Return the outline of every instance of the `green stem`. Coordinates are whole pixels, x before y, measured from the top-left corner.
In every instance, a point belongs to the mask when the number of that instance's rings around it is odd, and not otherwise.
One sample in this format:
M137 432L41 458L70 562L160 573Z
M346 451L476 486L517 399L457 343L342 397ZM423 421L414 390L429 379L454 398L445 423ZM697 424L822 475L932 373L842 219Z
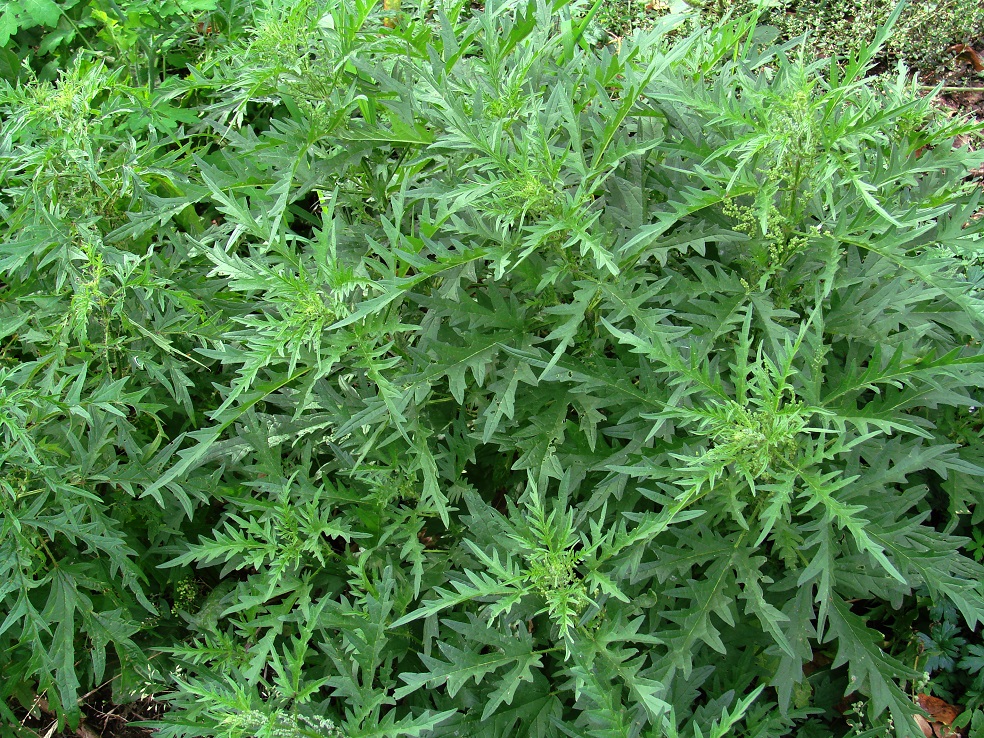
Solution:
M71 18L68 13L64 13L62 16L74 29L78 37L89 51L95 51L94 47L89 42L85 37L81 29L77 24L74 19Z
M919 88L923 90L930 91L951 92L977 92L984 93L984 86L947 86L939 87L931 85L920 85Z

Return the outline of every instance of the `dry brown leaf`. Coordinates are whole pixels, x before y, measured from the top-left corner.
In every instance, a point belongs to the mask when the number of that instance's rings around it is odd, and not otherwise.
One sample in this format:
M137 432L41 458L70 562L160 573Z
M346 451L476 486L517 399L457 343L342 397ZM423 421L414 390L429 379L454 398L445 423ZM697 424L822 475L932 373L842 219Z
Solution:
M921 715L914 716L915 721L926 738L934 738L934 732L932 727L928 721Z
M956 52L958 59L963 59L969 61L977 72L984 71L984 61L979 53L967 44L958 44L950 47L950 51Z
M951 725L961 711L961 707L952 705L939 698L924 694L917 694L917 700L919 707L926 711L929 715L933 722L941 723L946 726Z

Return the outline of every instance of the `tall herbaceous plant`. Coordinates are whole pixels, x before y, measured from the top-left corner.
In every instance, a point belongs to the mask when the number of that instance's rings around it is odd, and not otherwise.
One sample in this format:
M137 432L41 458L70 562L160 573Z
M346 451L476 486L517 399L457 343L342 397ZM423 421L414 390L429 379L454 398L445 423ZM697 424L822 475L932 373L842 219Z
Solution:
M956 610L970 631L984 619L983 568L962 554L960 532L984 518L977 408L983 380L979 191L964 177L982 158L952 143L973 126L940 116L905 75L866 78L886 31L844 64L801 62L801 45L767 46L750 15L684 36L677 18L600 49L583 40L591 14L537 2L382 7L361 0L303 1L256 11L249 40L205 62L153 106L102 67L77 67L54 86L4 88L0 212L7 226L0 249L0 665L5 716L40 693L72 722L78 697L108 679L170 694L161 736L780 736L820 729L841 696L863 701L871 734L919 735L909 689L922 675L890 632L893 615L921 597ZM167 116L181 93L196 101L201 122L186 129ZM32 119L32 93L56 111Z

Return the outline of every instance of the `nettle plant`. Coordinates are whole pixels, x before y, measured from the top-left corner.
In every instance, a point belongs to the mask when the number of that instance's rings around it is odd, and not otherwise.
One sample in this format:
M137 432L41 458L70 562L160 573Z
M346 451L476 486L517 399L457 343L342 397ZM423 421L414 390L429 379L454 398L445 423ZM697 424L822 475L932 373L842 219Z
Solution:
M863 77L888 31L844 64L802 62L799 47L760 44L754 15L674 38L675 19L603 49L582 41L588 18L562 3L421 6L397 13L360 0L310 1L256 15L252 42L195 71L186 86L205 103L202 124L173 155L164 193L124 203L105 240L166 271L166 281L120 285L120 296L154 295L154 324L115 329L113 346L173 361L138 396L122 400L155 439L152 451L132 459L123 482L94 463L77 469L95 497L113 491L169 511L144 551L112 549L160 583L168 570L194 573L193 591L170 602L184 623L160 657L175 665L161 736L739 736L828 735L847 728L833 710L843 697L862 703L873 734L919 735L906 685L924 676L901 661L889 636L893 613L920 597L954 608L971 631L984 619L983 568L962 553L964 520L981 518L980 446L961 441L984 379L977 244L980 195L963 178L981 158L951 143L972 126L940 117L902 71L892 84ZM5 431L19 453L3 460L36 475L24 438L54 438L23 410L52 397L19 395L45 372L7 368ZM3 245L5 299L31 264L42 275L52 262L39 242L19 260ZM72 496L54 487L39 503L6 489L5 518L13 522ZM67 530L35 524L36 535L101 556L98 544L74 539ZM69 249L60 268L92 283L92 258ZM36 350L37 333L8 333L7 356ZM19 287L14 304L34 304L51 286ZM62 402L61 428L94 421ZM128 618L146 618L134 584L125 605ZM119 412L103 439L132 432ZM168 324L185 332L181 345L159 336ZM22 645L50 635L20 627ZM61 334L84 342L79 320Z

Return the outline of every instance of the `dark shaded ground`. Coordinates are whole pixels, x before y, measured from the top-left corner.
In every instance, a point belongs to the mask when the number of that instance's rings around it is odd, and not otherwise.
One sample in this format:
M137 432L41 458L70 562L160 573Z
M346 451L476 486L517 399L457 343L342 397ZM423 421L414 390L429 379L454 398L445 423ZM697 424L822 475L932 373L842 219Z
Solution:
M105 687L87 696L83 703L83 720L78 729L57 732L57 725L53 715L47 709L47 700L39 699L32 714L24 716L17 738L115 738L149 738L153 735L149 730L132 726L130 723L155 719L164 712L164 705L149 698L123 705L114 705L111 700L111 689Z

